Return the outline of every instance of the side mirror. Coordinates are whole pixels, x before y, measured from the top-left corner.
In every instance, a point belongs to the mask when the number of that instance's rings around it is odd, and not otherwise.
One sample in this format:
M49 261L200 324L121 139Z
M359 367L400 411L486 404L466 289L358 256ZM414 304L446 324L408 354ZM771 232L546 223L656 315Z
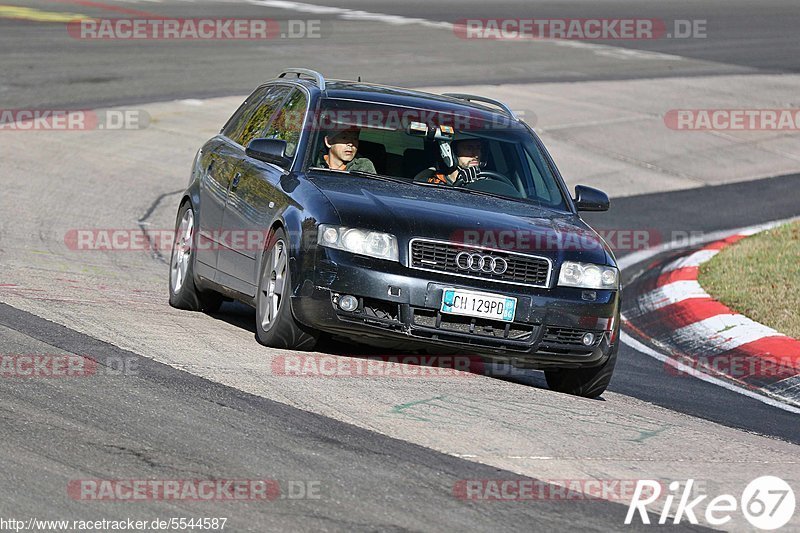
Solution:
M597 189L581 185L575 186L575 197L573 200L578 211L607 211L611 205L608 197L604 192Z
M283 168L287 168L291 163L291 159L285 155L286 153L287 144L285 140L262 138L255 138L250 141L245 150L247 156L265 162L275 164Z

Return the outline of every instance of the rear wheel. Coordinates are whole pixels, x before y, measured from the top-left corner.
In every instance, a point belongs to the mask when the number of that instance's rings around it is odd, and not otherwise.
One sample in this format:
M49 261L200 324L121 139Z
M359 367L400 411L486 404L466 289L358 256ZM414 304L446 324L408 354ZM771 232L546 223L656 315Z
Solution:
M267 346L276 348L310 350L315 346L319 333L305 328L296 322L292 314L290 298L291 294L291 281L287 241L285 231L279 228L274 233L264 255L256 300L256 329L258 341Z
M545 375L548 386L553 390L564 393L591 398L599 397L607 388L611 380L617 357L617 347L615 347L606 362L595 367L568 369L546 370Z
M193 270L194 264L194 248L195 216L191 203L187 201L181 207L177 216L175 235L170 262L169 301L171 306L185 310L214 312L218 310L223 300L222 296L212 291L200 291L195 283Z

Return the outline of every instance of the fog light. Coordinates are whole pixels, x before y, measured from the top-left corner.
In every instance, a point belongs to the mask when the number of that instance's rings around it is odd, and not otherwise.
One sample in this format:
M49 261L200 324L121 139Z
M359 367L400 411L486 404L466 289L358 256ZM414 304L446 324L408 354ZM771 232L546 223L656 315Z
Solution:
M596 336L592 333L585 333L582 338L582 343L586 346L590 346L594 343L595 337Z
M344 295L339 298L338 304L341 310L348 312L354 312L358 307L358 299L351 295Z

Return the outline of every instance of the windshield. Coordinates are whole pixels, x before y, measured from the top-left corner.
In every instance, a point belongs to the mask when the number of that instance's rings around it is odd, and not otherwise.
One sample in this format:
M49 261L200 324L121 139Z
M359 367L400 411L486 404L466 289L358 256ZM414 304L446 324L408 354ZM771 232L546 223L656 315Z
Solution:
M491 114L477 112L471 116L348 100L326 99L312 119L312 155L307 166L351 173L363 177L378 174L420 185L450 187L495 195L556 209L567 210L566 203L560 188L534 138L524 127L510 120L488 120Z

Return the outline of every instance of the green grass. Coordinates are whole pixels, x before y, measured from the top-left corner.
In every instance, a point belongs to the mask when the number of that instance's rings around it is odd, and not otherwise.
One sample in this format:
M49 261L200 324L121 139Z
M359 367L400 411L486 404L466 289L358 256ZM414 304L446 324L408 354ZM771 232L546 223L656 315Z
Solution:
M710 295L735 311L789 336L800 339L800 221L754 235L724 249L711 260L700 267L699 282Z

